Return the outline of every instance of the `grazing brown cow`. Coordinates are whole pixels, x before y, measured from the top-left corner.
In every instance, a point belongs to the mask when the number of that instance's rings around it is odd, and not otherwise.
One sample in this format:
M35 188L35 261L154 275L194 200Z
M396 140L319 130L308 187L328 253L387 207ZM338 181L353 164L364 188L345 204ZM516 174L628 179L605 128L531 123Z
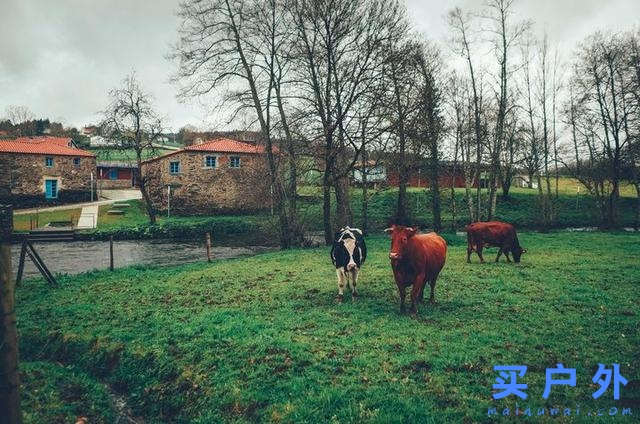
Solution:
M435 233L417 234L416 228L395 225L385 231L391 234L391 247L389 255L400 298L400 309L404 312L405 304L405 289L409 286L413 286L411 294L412 305L411 312L416 314L418 302L422 302L424 287L428 280L431 289L430 302L434 303L434 291L437 278L445 263L447 246L445 240Z
M498 254L496 258L497 263L503 252L510 263L509 252L511 252L516 263L520 263L521 255L527 251L520 246L514 226L507 223L496 221L491 222L476 222L471 224L466 227L468 244L467 253L467 262L470 263L470 258L472 251L476 251L481 261L484 262L482 254L483 247L499 247Z

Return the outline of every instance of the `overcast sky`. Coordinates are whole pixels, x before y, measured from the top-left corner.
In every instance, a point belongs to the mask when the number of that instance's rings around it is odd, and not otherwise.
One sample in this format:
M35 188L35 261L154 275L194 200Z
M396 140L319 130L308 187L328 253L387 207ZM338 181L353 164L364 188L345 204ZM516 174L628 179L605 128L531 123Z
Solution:
M199 127L215 125L219 120L207 113L206 100L181 105L175 98L175 88L167 82L175 64L166 61L165 56L176 37L177 19L174 14L179 0L0 0L0 13L3 17L0 27L0 117L8 105L25 105L39 117L60 120L67 125L81 126L98 121L98 112L106 106L108 89L116 86L131 70L135 70L146 89L155 96L158 111L167 116L169 125L176 129L188 123ZM551 43L558 43L567 54L572 51L576 43L597 29L627 29L640 25L640 0L516 0L519 19L534 19L538 31L547 30ZM443 42L448 38L444 17L449 9L458 5L468 10L481 8L483 0L444 1L440 0L406 0L409 13L416 27L430 38Z

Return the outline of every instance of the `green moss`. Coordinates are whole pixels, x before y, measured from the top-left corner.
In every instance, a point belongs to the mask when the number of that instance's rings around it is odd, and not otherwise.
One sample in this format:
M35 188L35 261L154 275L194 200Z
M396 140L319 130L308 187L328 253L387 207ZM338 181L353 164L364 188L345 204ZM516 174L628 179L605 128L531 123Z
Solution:
M74 423L81 417L86 417L89 423L113 423L115 416L112 409L111 400L105 387L84 373L70 366L38 361L39 362L24 362L20 364L21 370L23 419L25 424Z

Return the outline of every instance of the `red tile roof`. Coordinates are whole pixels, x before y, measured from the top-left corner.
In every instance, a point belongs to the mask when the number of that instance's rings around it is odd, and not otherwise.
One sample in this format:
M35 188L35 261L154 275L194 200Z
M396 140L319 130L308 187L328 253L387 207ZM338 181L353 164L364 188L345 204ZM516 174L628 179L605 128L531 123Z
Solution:
M0 153L38 154L47 155L77 156L94 157L95 155L87 151L75 148L69 146L71 139L58 137L24 137L12 140L0 140Z
M151 162L159 159L168 157L185 151L219 153L234 153L257 154L262 154L266 152L264 146L255 145L250 143L240 141L226 138L220 138L213 140L207 141L197 145L188 146L182 149L178 150L153 158L143 161L143 163ZM277 154L279 151L274 145L273 152Z
M226 138L221 138L213 140L207 141L200 144L187 147L183 150L192 151L221 152L226 153L251 153L258 154L265 153L265 148L261 146ZM276 148L273 152L277 152Z
M12 140L12 141L26 143L44 143L55 144L57 145L71 147L71 143L72 139L68 137L39 136L34 137L20 137Z

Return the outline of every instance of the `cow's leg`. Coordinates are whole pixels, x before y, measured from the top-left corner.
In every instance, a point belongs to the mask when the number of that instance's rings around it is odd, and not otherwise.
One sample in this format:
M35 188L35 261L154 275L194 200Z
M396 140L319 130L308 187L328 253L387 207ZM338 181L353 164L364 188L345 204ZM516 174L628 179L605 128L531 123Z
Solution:
M405 286L400 283L398 284L397 284L400 301L400 312L404 314L405 308L405 299L406 295L405 290Z
M351 285L352 295L354 298L358 296L357 288L356 286L359 273L359 269L355 268L357 269L352 270L351 273Z
M507 260L507 262L511 262L510 258L509 257L509 250L505 250L504 253L505 256Z
M414 281L411 295L412 301L411 313L416 315L417 311L417 306L419 301L419 297L421 290L423 290L425 283L425 273L421 273L416 276Z
M498 253L495 261L496 263L499 262L499 259L502 253L502 247L499 247Z
M344 281L346 277L345 274L344 270L341 268L337 268L336 271L338 279L338 294L337 298L338 302L342 302L344 295L343 290L344 292L345 281Z
M435 296L435 291L436 279L438 278L433 278L433 279L429 281L430 285L430 298L429 302L433 304L434 302L435 304L435 299L434 294Z
M468 241L467 254L467 263L471 263L470 259L471 253L474 251L473 246L471 241Z
M480 243L476 245L476 251L479 257L481 262L484 263L484 260L482 254L483 249L483 245L484 244Z
M419 299L419 303L423 303L424 293L424 286L423 284L421 291L420 289Z

